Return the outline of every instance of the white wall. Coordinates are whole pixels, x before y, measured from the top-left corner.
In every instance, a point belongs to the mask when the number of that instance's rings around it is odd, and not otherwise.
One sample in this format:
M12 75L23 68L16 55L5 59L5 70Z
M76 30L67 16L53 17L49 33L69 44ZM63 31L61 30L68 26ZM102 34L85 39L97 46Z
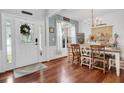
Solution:
M49 18L60 11L62 10L60 9L50 9L48 10L47 10L45 15L46 19L44 20L46 20L45 24L46 28L46 61L50 61L49 60L57 58L56 54L55 50L56 52L56 46L49 46Z
M1 21L1 14L0 17L0 72L2 72L2 51L1 53L2 49L2 34Z
M79 32L81 32L85 33L85 42L86 40L91 33L91 29L89 24L88 24L84 21L80 21L79 24Z
M54 15L62 10L63 9L48 9L46 13L46 16L50 16L49 17L53 15Z
M102 16L101 17L103 21L103 23L107 23L109 25L113 25L113 35L116 31L119 35L119 44L122 50L122 56L124 59L124 10L120 10L120 11L109 13L105 14ZM79 28L80 32L84 32L85 33L85 37L87 37L91 34L91 30L89 25L86 23L86 18L84 21L80 21L79 24L80 25Z

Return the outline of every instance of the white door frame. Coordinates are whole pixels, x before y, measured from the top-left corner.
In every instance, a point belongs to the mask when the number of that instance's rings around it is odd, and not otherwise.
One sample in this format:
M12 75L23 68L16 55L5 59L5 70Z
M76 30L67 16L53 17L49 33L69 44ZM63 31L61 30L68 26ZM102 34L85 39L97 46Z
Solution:
M1 20L2 34L2 52L1 50L2 58L2 68L1 72L4 72L8 70L14 69L15 67L16 57L15 59L16 55L15 42L14 38L15 40L15 35L13 30L12 33L12 50L13 56L12 54L13 65L11 69L7 69L5 62L6 64L6 42L5 44L6 40L5 34L6 36L5 29L5 20L3 19L9 18L10 18L10 19L12 22L12 29L15 30L15 18L18 18L23 19L27 21L34 21L34 24L36 21L37 25L39 25L43 27L43 22L35 19L22 17L21 16L17 16L12 14L4 13L1 14L1 18L2 22ZM38 57L39 62L40 61L39 57L40 55Z

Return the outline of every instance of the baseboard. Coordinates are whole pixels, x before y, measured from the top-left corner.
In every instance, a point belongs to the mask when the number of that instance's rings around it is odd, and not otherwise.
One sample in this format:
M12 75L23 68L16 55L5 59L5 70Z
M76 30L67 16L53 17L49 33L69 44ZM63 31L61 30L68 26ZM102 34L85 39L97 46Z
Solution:
M44 61L47 62L60 60L67 57L68 56L61 56L63 57L59 57L48 60L50 61Z

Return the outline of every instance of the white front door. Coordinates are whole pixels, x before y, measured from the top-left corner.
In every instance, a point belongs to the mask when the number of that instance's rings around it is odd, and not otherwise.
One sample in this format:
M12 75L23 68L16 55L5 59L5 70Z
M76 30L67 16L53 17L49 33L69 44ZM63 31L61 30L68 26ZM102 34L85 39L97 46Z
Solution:
M22 18L14 16L15 15L6 14L2 14L2 54L2 62L0 64L1 64L2 72L10 70L16 68L32 64L36 63L41 62L44 60L44 53L45 55L44 48L44 38L46 38L42 35L44 35L44 30L42 29L42 25L39 21L33 20L26 20ZM27 41L25 39L27 38L23 37L23 36L20 31L20 27L25 24L27 24L30 28L31 33L29 34L31 35ZM40 54L41 50L42 52L42 57Z
M39 56L39 52L38 39L39 39L38 36L38 25L36 23L38 22L25 20L17 18L15 20L15 40L16 54L15 52L16 56L15 54L16 58L15 56L16 60L15 66L16 68L19 67L24 66L36 63L39 61L38 56ZM29 36L27 40L27 36L26 36L22 34L21 33L21 28L19 28L23 25L25 25L25 24L30 27L30 38Z

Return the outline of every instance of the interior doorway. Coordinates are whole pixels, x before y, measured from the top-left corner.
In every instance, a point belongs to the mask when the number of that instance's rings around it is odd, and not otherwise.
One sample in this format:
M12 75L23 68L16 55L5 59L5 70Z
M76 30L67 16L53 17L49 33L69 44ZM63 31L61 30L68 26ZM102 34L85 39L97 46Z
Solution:
M75 24L61 20L57 20L56 24L57 26L57 42L58 52L62 54L63 56L67 56L68 53L67 48L70 43L76 43L76 31Z

